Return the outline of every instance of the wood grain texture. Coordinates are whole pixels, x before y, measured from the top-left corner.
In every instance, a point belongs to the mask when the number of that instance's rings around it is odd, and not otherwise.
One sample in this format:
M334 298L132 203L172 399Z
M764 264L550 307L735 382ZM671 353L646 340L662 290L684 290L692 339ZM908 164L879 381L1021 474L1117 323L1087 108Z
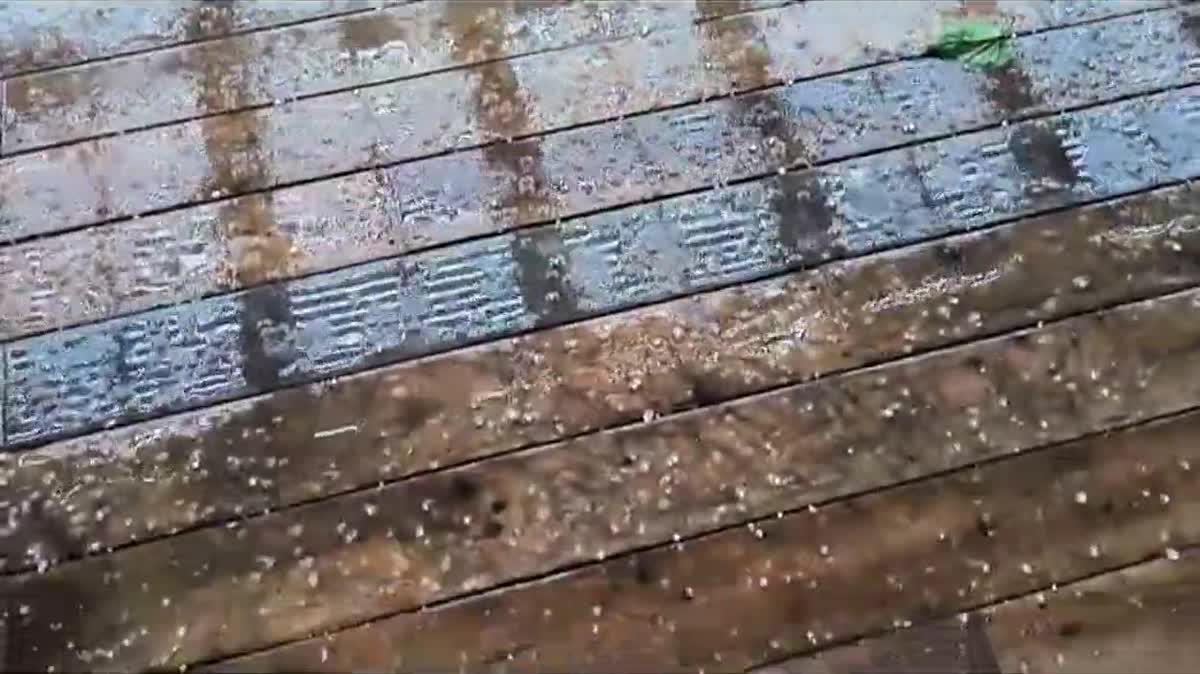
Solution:
M1123 431L846 501L618 559L419 612L406 614L225 663L224 671L384 671L464 668L473 671L696 672L741 670L790 651L815 650L832 641L938 617L1164 554L1165 548L1195 541L1200 535L1198 473L1180 466L1196 464L1200 415Z
M256 111L225 115L16 156L0 161L0 197L5 219L0 221L0 240L48 234L124 217L444 152L511 138L605 120L763 86L922 53L941 27L945 4L877 3L801 3L652 35L510 60L497 72L494 64L305 100ZM744 33L759 32L765 39L755 47L772 56L751 82L742 74L711 66L715 44L704 35L725 21ZM492 109L523 109L500 130L491 127L479 105L483 88L495 85ZM1031 11L1027 24L1040 27L1061 17L1062 11ZM235 182L221 180L220 163L242 167ZM1106 3L1092 3L1083 10L1109 14ZM1165 43L1179 38L1165 33L1157 38ZM837 24L847 31L829 31L826 26ZM206 64L210 71L223 64L218 61ZM253 171L259 164L270 167L270 171Z
M11 0L0 4L0 77L8 77L28 70L64 67L83 62L168 46L189 40L221 38L233 31L244 31L365 9L382 4L365 0L308 0L301 2L282 0L258 0L254 2L230 3L233 19L228 26L207 26L205 31L198 35L188 31L187 20L196 3L180 0L129 0L113 4L74 0L46 3Z
M824 163L1068 107L1092 104L1195 80L1196 74L1175 64L1200 56L1200 46L1184 40L1134 41L1130 47L1131 31L1167 35L1178 27L1182 14L1159 12L1026 36L1016 41L1016 61L1003 76L961 69L958 64L932 59L894 63L604 125L587 127L298 186L26 242L0 250L0 283L12 291L0 295L0 339L8 339L231 291L251 285L353 265L544 222L763 175L811 163ZM763 50L730 47L735 42L757 45L765 38L734 22L712 22L703 34L719 57L713 65L755 80L771 56ZM209 73L216 105L244 96L229 87L238 69ZM488 96L517 83L506 73L493 72ZM512 121L492 114L481 119L499 131ZM222 170L230 181L245 172L234 162ZM688 10L686 2L665 5Z
M1018 672L1025 674L1114 674L1140 671L1184 674L1195 670L1200 658L1200 646L1194 637L1200 614L1200 556L1196 551L1171 549L1170 556L1138 565L952 618L915 626L857 643L755 670L755 674L890 674L907 671L979 673Z
M473 592L636 548L852 494L1200 405L1200 325L1190 317L1200 302L1200 291L1190 291L979 343L629 428L592 436L276 513L225 528L205 529L10 579L4 592L26 606L31 619L10 627L10 668L77 668L112 650L116 668L177 665L239 652ZM1066 545L1087 534L1122 551L1141 543L1143 530L1195 526L1174 518L1200 507L1190 475L1154 462L1195 449L1149 439L1154 458L1120 452L1073 479L1095 482L1091 490L1112 500L1139 483L1127 479L1140 460L1151 466L1147 478L1173 497L1163 511L1089 509L1083 522L1033 507L1030 498L1049 498L1050 481L1071 477L1072 459L1030 457L1002 476L950 477L950 483L1004 491L1016 518L1044 522ZM537 649L558 669L572 648L585 648L581 663L602 668L614 642L582 643L576 615ZM942 516L966 517L968 497L946 487L915 487L938 515L919 516L923 532ZM441 626L428 642L429 658L375 665L402 668L445 666L456 661L443 649L459 628ZM711 575L725 583L743 564L741 544L713 544ZM662 667L694 666L698 661L662 644L654 648ZM864 505L845 505L849 512L886 519L890 509L865 496ZM707 566L705 553L692 546L679 564ZM1029 473L1028 490L1014 495L1012 476ZM579 574L585 588L609 566ZM565 598L578 592L572 580L557 582ZM786 536L812 549L816 536ZM855 582L876 588L853 564ZM489 634L504 635L508 622L487 627ZM1070 559L1075 552L1035 537ZM971 518L953 524L974 531L979 523ZM480 658L494 645L487 637L479 642ZM1007 543L1027 552L1033 539ZM850 555L851 542L829 543ZM863 541L887 534L858 531Z
M821 263L978 228L1020 216L1135 192L1200 175L1200 156L1188 150L1200 140L1200 87L1195 86L1039 120L991 129L825 167L473 241L164 308L4 345L9 365L5 445L22 447L430 355L536 328L546 328Z
M257 32L68 69L37 73L9 80L3 151L9 153L229 111L242 107L277 104L289 100L496 59L650 32L740 11L750 11L782 4L783 0L718 2L698 7L691 2L581 3L513 1L457 3L435 0L262 32ZM245 9L239 4L194 4L182 10L186 36L192 39L234 32ZM221 86L239 89L237 98L213 99L196 75L216 62L228 72Z
M592 430L704 405L948 344L1200 283L1199 194L1182 186L1106 204L1021 221L1000 228L676 301L668 304L354 376L50 445L27 453L0 455L0 480L9 494L0 551L6 569L29 568L206 523L242 516Z

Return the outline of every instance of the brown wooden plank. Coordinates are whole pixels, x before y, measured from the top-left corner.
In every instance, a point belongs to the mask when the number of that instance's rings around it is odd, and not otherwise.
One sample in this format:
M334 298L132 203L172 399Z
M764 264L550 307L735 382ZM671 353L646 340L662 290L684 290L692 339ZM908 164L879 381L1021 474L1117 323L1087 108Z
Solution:
M208 528L10 579L4 591L32 617L10 627L10 668L81 668L91 653L113 650L113 668L173 666L255 648L426 604L642 546L914 478L1200 404L1200 324L1192 319L1200 291L1190 291L991 340L629 428L594 435L263 516L232 527ZM1055 479L1090 481L1097 501L1054 550L1071 559L1079 536L1094 536L1110 558L1121 558L1134 545L1200 508L1200 491L1190 474L1179 471L1173 455L1192 457L1200 448L1151 436L1137 442L1155 448L1152 457L1112 448L1092 471L1084 450L1023 461L993 477L953 477L948 484L995 490L996 527L1036 516L1030 499L1053 506ZM615 642L581 643L591 610L543 633L548 641L535 647L559 670L568 651L593 668L614 665ZM741 534L719 537L679 558L685 570L695 558L714 582L741 583ZM929 524L952 513L944 528L980 525L963 505L972 493L943 485L917 488L935 515L911 505L911 516ZM475 610L467 607L460 627L445 626L396 668L452 665ZM591 606L587 588L618 593L597 603L621 602L624 576L615 587L593 585L604 571L588 571L552 584L571 603ZM523 620L542 621L540 604L536 613L523 613L507 628L490 626L474 654L485 658L499 642L536 637ZM664 668L696 665L696 652L654 649ZM801 545L772 551L794 558L803 548L815 556L820 536L782 536ZM897 516L872 497L846 511L884 519ZM1122 498L1136 487L1156 486L1154 497L1122 511ZM829 542L838 555L855 555L849 539ZM1041 513L1068 530L1073 513ZM725 637L696 645L760 646ZM1181 522L1190 541L1200 526ZM647 610L627 604L616 616ZM734 613L748 617L752 606L744 605ZM1200 419L1179 425L1193 432ZM672 563L656 557L650 569ZM1102 499L1116 499L1111 514ZM860 541L877 540L860 529Z
M922 52L938 29L945 4L881 3L804 3L607 44L541 54L386 85L304 100L256 111L224 115L12 157L0 160L0 241L53 233L115 219L473 146L483 143L574 126ZM771 58L750 74L710 67L714 45L704 34L725 21L736 25L731 31L764 36L760 46ZM1029 23L1037 26L1066 12L1070 3L1056 3L1051 10L1031 12ZM215 81L228 77L219 67L208 73ZM829 31L828 25L843 26L847 30ZM236 97L236 87L220 93Z
M531 141L476 150L76 232L0 249L0 283L12 291L0 295L0 340L184 301L293 275L314 273L523 226L713 185L717 181L769 174L800 161L825 162L1032 114L1124 96L1185 81L1191 74L1172 65L1200 54L1200 46L1181 40L1139 41L1134 51L1127 49L1131 33L1179 31L1180 14L1163 12L1024 37L1017 41L1017 61L1008 77L1027 81L1027 93L1010 97L997 94L995 76L936 60L901 63L601 126L578 129ZM731 72L748 67L733 51L719 47ZM719 44L745 38L736 32L705 35ZM820 114L804 112L812 99L824 101ZM1066 51L1079 55L1066 62L1052 57Z
M201 524L249 514L640 418L648 409L658 414L708 404L925 349L1200 283L1200 231L1194 225L1200 194L1182 187L1019 222L993 230L843 263L458 352L50 445L17 455L0 455L0 482L6 491L0 553L6 569L36 566Z
M1083 674L1123 674L1129 672L1193 673L1200 659L1200 645L1194 637L1200 614L1200 555L1194 549L1173 551L1170 558L1163 558L1011 601L998 606L926 624L756 670L756 674L893 674L897 672L960 672L964 674L1005 672Z
M264 32L259 32L70 69L33 74L8 80L3 152L9 153L254 106L264 105L511 56L655 31L728 14L780 5L784 0L719 1L708 6L674 0L630 3L587 2L573 3L508 0L463 3L436 0ZM232 33L243 11L238 4L194 4L183 10L188 37ZM222 73L219 82L208 76L215 68Z
M217 38L228 34L365 9L382 3L363 0L306 0L302 2L278 0L230 3L232 18L230 25L206 25L198 35L189 29L187 19L195 3L181 0L124 0L119 3L102 3L84 0L41 2L12 0L0 3L0 77L8 77L23 71L59 67L162 47L189 40Z
M1200 416L1193 416L1104 436L863 497L731 529L679 545L670 545L541 580L302 642L227 663L225 671L418 671L464 667L468 671L692 672L738 671L790 650L813 649L831 641L940 616L1156 556L1200 537L1200 482L1197 471L1180 469L1180 462L1196 463Z

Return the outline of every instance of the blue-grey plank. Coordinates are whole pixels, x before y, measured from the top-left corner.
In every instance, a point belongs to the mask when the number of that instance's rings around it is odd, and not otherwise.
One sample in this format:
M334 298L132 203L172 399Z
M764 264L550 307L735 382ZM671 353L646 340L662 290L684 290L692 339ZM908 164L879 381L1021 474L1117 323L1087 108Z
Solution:
M609 43L531 55L408 80L305 99L245 113L221 115L0 159L0 238L26 239L138 215L430 156L505 139L590 124L755 88L924 54L948 14L957 15L959 3L875 2L805 2ZM208 91L215 98L238 95L236 69L215 61L207 71ZM1046 28L1044 20L1060 18L1058 12L1024 12L1028 3L1007 3L1018 10L997 20L1013 19L1021 29ZM1074 19L1109 15L1124 6L1101 2L1082 5ZM716 67L722 58L741 62L743 68ZM751 45L746 38L755 34L763 37Z
M0 340L12 339L207 296L281 278L311 274L529 225L766 174L784 166L827 161L992 125L1004 119L1088 104L1200 81L1200 45L1186 35L1185 20L1195 14L1175 11L1149 13L1021 37L1015 41L1014 65L995 75L962 68L961 64L930 59L896 63L737 97L432 159L32 241L0 249L0 285L11 290L0 295ZM731 55L719 68L754 71L754 60Z
M828 258L862 254L1037 211L1115 195L1200 175L1200 153L1185 151L1200 146L1200 87L1189 88L890 152L823 168L487 239L403 259L384 261L13 343L9 347L8 444L31 443L323 377L452 348L468 343L792 269Z

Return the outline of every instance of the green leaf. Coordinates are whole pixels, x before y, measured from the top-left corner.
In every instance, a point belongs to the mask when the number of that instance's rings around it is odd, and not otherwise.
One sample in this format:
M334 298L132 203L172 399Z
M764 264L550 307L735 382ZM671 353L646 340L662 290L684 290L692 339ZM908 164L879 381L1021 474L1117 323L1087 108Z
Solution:
M969 67L983 69L998 69L1007 66L1013 59L1011 36L1002 25L984 21L969 21L952 24L946 27L932 51L937 56L944 59L958 61Z

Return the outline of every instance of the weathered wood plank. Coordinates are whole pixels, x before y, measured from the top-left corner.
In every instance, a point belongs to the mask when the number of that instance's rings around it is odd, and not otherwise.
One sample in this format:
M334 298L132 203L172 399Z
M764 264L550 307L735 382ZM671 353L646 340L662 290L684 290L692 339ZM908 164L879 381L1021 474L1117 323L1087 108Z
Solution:
M238 652L446 599L635 548L851 494L1200 405L1200 323L1193 319L1200 291L1190 291L859 373L838 377L665 420L582 438L248 520L244 524L204 529L10 579L4 593L28 607L25 620L10 628L10 669L78 669L98 652L115 651L110 666L125 669L176 665ZM1178 523L1194 541L1200 520L1181 521L1200 512L1200 490L1193 475L1179 472L1174 455L1200 458L1196 445L1149 438L1152 456L1121 448L1094 470L1072 477L1071 467L1094 463L1074 458L1035 459L994 475L950 479L950 484L975 484L1035 512L1029 499L1050 493L1057 479L1088 479L1098 502L1083 511L1090 530L1060 531L1064 544L1086 534L1102 544L1107 560ZM588 658L619 657L613 643L583 644L576 614L544 636L551 669L562 669L564 653L580 647L581 664L602 667ZM445 624L398 669L446 666L466 644L461 628ZM689 548L680 565L699 565L723 583L740 579L745 565L728 558L732 543ZM475 653L485 658L499 640L539 638L523 620L541 620L540 607L507 627L488 627ZM1156 484L1153 512L1141 501L1127 513L1107 513L1101 502ZM943 486L918 488L929 499L944 494L937 511L961 517L968 494ZM567 604L576 604L599 572L555 583ZM654 649L668 669L698 664L691 652ZM892 510L869 498L848 510L879 518ZM876 589L875 576L853 565L836 572ZM821 539L814 536L783 537L815 555ZM1049 512L1045 522L1069 530L1068 513ZM847 539L828 542L838 555L855 556ZM994 514L1002 531L1020 513ZM920 515L926 535L937 516ZM978 527L975 514L953 524ZM1050 551L1083 555L1071 544ZM717 646L718 642L699 639L691 648ZM1042 474L1015 483L1013 475ZM1195 433L1200 417L1183 426ZM1159 505L1159 491L1174 498ZM878 540L859 529L860 540Z
M855 255L976 227L1029 212L1066 206L1200 175L1200 157L1191 151L1200 141L1200 90L1196 87L968 135L772 179L535 228L408 257L382 261L10 343L6 441L10 446L50 440L112 424L124 423L437 352L534 328L554 325L843 256Z
M1184 674L1195 671L1200 655L1200 646L1194 637L1200 614L1200 554L1182 549L1175 560L1163 558L953 618L920 625L883 636L756 670L756 674L892 674L905 671L978 673L991 672L1114 674L1140 671Z
M1104 436L879 493L649 551L431 609L227 662L225 671L422 671L461 667L471 671L690 672L739 671L786 651L803 649L924 618L937 617L1163 554L1166 547L1187 544L1200 538L1200 482L1197 471L1180 468L1200 459L1195 443L1200 417L1194 416Z
M1121 302L1157 295L1200 283L1200 194L1181 186L1121 201L1022 221L1009 226L694 297L572 326L306 387L0 457L0 482L6 495L1 514L0 558L6 570L36 566L217 520L251 514L594 429L638 420L647 409L659 414L722 401L780 385Z
M0 295L0 340L193 299L295 274L308 274L535 223L772 172L802 162L822 162L980 127L1029 114L1102 101L1195 80L1200 74L1175 65L1200 56L1200 45L1188 41L1129 40L1130 33L1170 34L1186 15L1164 12L1034 35L1017 40L1017 64L1002 77L970 71L937 59L887 65L844 76L807 81L779 89L483 150L477 150L77 232L0 249L0 284L12 291ZM752 67L753 59L728 58L722 66L733 72ZM741 39L741 35L713 35L711 40Z
M720 1L699 7L690 2L572 3L507 0L467 3L437 0L150 53L126 59L18 77L8 81L3 151L9 153L271 103L533 52L654 31L737 12L781 5L783 0ZM184 10L187 36L232 33L241 11L237 4L194 4Z
M272 0L232 3L232 20L228 26L206 26L198 34L189 30L187 18L195 3L181 0L129 0L112 4L73 0L53 2L31 2L12 0L0 4L0 77L8 77L24 71L65 66L157 48L190 40L215 38L232 33L366 9L381 3L364 0L307 0L303 2Z
M382 86L302 100L262 110L218 116L0 160L0 240L57 232L118 218L443 152L489 142L609 119L773 83L831 72L924 51L938 28L941 7L930 3L803 3L606 44L524 57ZM764 36L756 47L771 58L753 72L754 80L709 65L718 47L704 34L720 30L723 21L734 31ZM1181 38L1174 32L1160 36L1164 42Z

